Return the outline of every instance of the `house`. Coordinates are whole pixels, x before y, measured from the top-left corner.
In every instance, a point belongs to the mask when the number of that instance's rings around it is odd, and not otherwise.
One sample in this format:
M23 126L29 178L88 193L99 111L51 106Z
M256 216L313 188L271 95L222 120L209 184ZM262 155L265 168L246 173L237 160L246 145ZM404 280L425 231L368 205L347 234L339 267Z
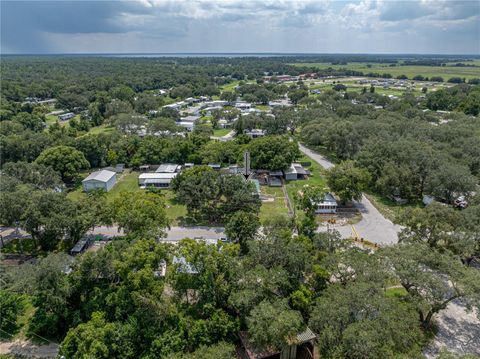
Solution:
M197 274L199 273L197 269L191 264L187 262L187 261L184 256L180 257L174 256L172 262L173 265L176 265L177 269L177 272L187 274Z
M337 212L337 202L331 193L326 193L322 202L318 203L317 204L317 208L315 211L316 214L333 214Z
M101 170L92 173L82 181L83 190L87 192L91 190L102 189L108 192L116 183L116 173L113 171L105 170Z
M220 119L218 122L219 127L223 129L231 127L231 123L224 119Z
M149 187L166 188L170 187L171 182L179 173L160 173L156 172L154 173L141 173L138 178L139 187L144 188Z
M70 254L74 256L83 252L93 243L94 236L93 235L89 235L89 236L84 237L78 241L72 249L71 248Z
M247 332L240 332L239 334L241 345L239 356L240 358L251 359L314 359L314 343L316 336L307 326L306 330L296 335L283 349L279 349L271 347L263 348L261 349L256 347L250 340Z
M286 181L287 180L292 180L305 179L305 178L308 174L308 172L304 169L302 165L298 163L292 163L291 166L284 171Z
M69 112L67 113L58 115L58 119L61 121L65 121L70 119L76 116L75 115L73 112Z
M261 129L254 129L250 130L246 130L244 131L245 135L246 135L252 138L264 137L265 135L265 131Z
M244 109L250 109L252 106L252 104L245 101L237 101L235 104L235 106L236 108L241 110Z
M215 170L219 170L221 169L221 165L216 163L209 163L208 166L213 169Z
M181 168L181 165L176 164L166 163L167 164L162 164L157 168L155 172L158 173L175 173L180 172Z
M192 132L193 130L195 125L194 122L190 122L180 121L181 122L177 122L177 125L186 129L187 131Z

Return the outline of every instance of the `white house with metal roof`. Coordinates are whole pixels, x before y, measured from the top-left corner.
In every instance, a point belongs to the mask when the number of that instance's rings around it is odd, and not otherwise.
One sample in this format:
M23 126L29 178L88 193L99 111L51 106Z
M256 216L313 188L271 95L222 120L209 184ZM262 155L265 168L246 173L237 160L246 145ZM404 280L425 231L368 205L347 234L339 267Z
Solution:
M108 192L116 183L116 173L112 171L106 170L101 170L92 173L82 181L83 190L87 192L93 190L102 189Z
M168 188L171 182L179 173L162 173L156 172L154 173L141 173L138 178L138 183L141 188L145 188L149 186L161 188Z

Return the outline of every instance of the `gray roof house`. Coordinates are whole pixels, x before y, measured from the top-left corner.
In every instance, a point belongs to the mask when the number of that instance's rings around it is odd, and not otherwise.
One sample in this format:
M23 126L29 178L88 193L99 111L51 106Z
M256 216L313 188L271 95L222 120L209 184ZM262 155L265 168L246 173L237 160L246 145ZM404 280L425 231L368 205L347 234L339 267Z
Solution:
M326 193L322 202L318 203L317 202L317 207L315 211L316 214L332 214L336 213L337 209L337 202L333 195L330 193Z
M101 170L92 173L82 181L83 190L87 192L88 191L93 190L102 189L108 192L116 183L116 173L112 171L106 170Z

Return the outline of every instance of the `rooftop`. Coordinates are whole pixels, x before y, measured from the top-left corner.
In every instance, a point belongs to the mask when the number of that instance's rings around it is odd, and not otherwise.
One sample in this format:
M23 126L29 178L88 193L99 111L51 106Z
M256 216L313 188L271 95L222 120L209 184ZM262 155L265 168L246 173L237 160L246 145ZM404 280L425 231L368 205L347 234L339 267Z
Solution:
M101 170L92 173L81 182L85 182L91 180L95 180L103 182L105 182L109 181L112 177L116 175L116 173L112 171L106 170Z

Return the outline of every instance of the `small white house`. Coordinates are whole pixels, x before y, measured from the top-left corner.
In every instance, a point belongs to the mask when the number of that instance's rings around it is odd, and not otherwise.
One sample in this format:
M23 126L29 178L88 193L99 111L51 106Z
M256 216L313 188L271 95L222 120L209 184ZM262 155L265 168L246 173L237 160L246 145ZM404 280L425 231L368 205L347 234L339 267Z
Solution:
M168 188L171 182L179 173L160 173L154 172L156 173L140 173L138 180L140 188L145 188L149 186L153 187L162 188Z
M102 189L108 192L116 183L116 173L112 171L106 170L101 170L92 173L82 181L83 190L87 192L93 190Z
M324 197L323 201L317 204L317 208L315 211L316 214L332 214L336 213L337 209L337 202L334 197L331 193L326 193Z

